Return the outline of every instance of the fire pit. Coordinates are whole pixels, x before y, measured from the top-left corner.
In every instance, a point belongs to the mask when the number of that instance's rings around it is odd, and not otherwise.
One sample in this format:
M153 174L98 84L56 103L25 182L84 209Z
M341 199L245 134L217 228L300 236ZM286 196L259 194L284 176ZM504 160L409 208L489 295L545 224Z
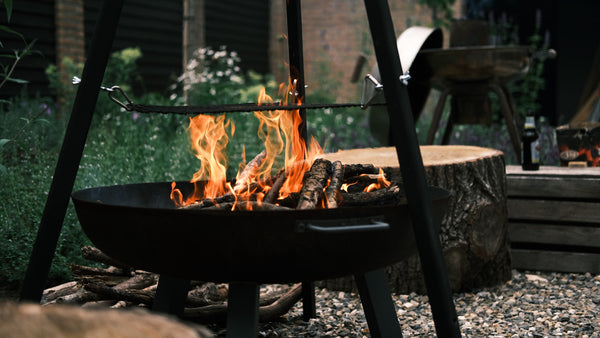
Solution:
M411 109L402 75L389 8L385 0L364 2L382 78L383 89L388 108L399 113L390 115L390 125L397 126L392 133L402 171L407 203L388 206L315 210L241 211L237 215L219 210L181 210L170 204L169 183L151 183L90 189L73 193L73 198L84 229L97 245L116 258L163 273L157 289L156 302L173 309L185 302L185 285L170 276L205 277L227 280L242 278L231 282L228 299L227 332L230 337L246 337L257 333L258 281L320 278L354 271L370 331L373 336L402 336L383 269L373 270L399 258L406 252L400 246L408 244L411 225L422 262L433 316L438 334L460 337L460 331L441 251L435 220L439 221L442 202L447 196L445 192L427 187L424 171L411 121ZM108 57L115 34L123 1L105 1L93 37L65 137L21 292L21 300L39 301L59 235L87 135ZM291 78L294 84L295 105L304 101L304 86L300 0L288 0L286 5ZM293 126L306 140L305 109L299 108L302 124ZM328 260L327 254L342 249L336 260ZM189 253L204 263L191 263L191 258L181 257ZM277 265L282 262L300 265L290 269ZM378 255L376 251L391 252L392 248L400 253ZM358 219L358 223L343 224L349 219ZM129 246L126 254L119 249L122 245ZM272 272L274 265L283 272Z
M94 188L74 192L72 196L80 222L85 232L94 244L113 258L142 269L185 279L225 282L234 281L255 281L261 283L280 283L310 280L319 280L378 269L397 261L416 250L414 238L406 204L362 207L308 210L231 211L175 208L169 197L171 183L147 183ZM435 223L439 226L449 194L444 189L431 187L435 213ZM191 190L191 184L180 182L183 190Z

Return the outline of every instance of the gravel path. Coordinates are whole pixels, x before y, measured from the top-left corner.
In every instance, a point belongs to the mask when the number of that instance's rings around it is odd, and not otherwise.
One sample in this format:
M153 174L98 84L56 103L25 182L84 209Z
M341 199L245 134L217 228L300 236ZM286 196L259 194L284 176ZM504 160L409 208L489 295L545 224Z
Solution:
M600 337L600 275L532 272L523 272L515 270L511 281L499 286L479 289L469 293L454 294L454 300L462 334L466 337ZM305 322L301 319L302 313L301 301L279 322L261 325L260 337L370 337L360 301L356 294L317 289L316 293L318 318ZM423 337L436 336L427 296L411 294L393 296L404 337Z

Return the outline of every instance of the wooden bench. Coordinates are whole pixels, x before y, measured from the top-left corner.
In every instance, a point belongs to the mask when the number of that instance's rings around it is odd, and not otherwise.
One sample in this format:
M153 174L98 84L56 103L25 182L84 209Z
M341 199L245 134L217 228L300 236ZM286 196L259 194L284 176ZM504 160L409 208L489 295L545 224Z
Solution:
M523 171L520 166L508 165L506 169L508 204L508 229L511 243L512 265L516 269L561 271L559 272L581 272L600 273L600 168L576 168L541 166L539 171Z

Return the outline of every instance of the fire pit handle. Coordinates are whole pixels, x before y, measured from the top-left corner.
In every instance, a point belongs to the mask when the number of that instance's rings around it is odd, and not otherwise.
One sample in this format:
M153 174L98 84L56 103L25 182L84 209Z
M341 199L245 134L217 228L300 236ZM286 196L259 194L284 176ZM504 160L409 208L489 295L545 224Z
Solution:
M390 224L381 220L373 219L368 220L363 220L366 222L370 222L370 224L357 224L347 225L329 226L326 224L331 224L331 220L318 220L296 221L296 232L308 232L331 233L347 233L356 232L375 231L390 230Z

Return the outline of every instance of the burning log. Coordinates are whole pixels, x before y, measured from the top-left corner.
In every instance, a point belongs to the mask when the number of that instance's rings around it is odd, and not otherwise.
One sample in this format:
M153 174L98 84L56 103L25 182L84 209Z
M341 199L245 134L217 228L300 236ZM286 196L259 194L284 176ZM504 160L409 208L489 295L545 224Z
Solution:
M220 204L205 208L205 209L209 210L213 209L218 210L229 210L233 211L246 210L279 210L290 209L283 206L279 206L274 204L257 202L258 201L241 201L239 202L231 202Z
M371 174L375 175L379 173L379 169L371 164L344 164L344 180L348 180L349 178L359 176L365 174Z
M278 196L280 190L284 183L287 178L287 174L286 174L285 170L281 170L276 176L276 177L271 188L267 193L264 198L264 202L269 203L274 203Z
M323 194L323 190L326 186L327 182L331 175L331 162L324 159L316 159L305 177L304 183L300 195L300 199L296 208L299 209L315 209L321 199Z
M332 164L332 173L330 182L325 192L327 204L327 208L337 208L338 204L341 202L342 198L341 199L340 189L344 181L344 167L341 161L334 161Z
M362 192L351 193L341 192L341 196L344 206L373 205L380 205L401 202L403 195L401 188L397 184L393 184L388 187L368 192L360 191Z
M248 163L239 175L233 188L233 193L238 194L249 187L248 185L256 175L265 159L267 154L266 150L261 151L255 158Z

